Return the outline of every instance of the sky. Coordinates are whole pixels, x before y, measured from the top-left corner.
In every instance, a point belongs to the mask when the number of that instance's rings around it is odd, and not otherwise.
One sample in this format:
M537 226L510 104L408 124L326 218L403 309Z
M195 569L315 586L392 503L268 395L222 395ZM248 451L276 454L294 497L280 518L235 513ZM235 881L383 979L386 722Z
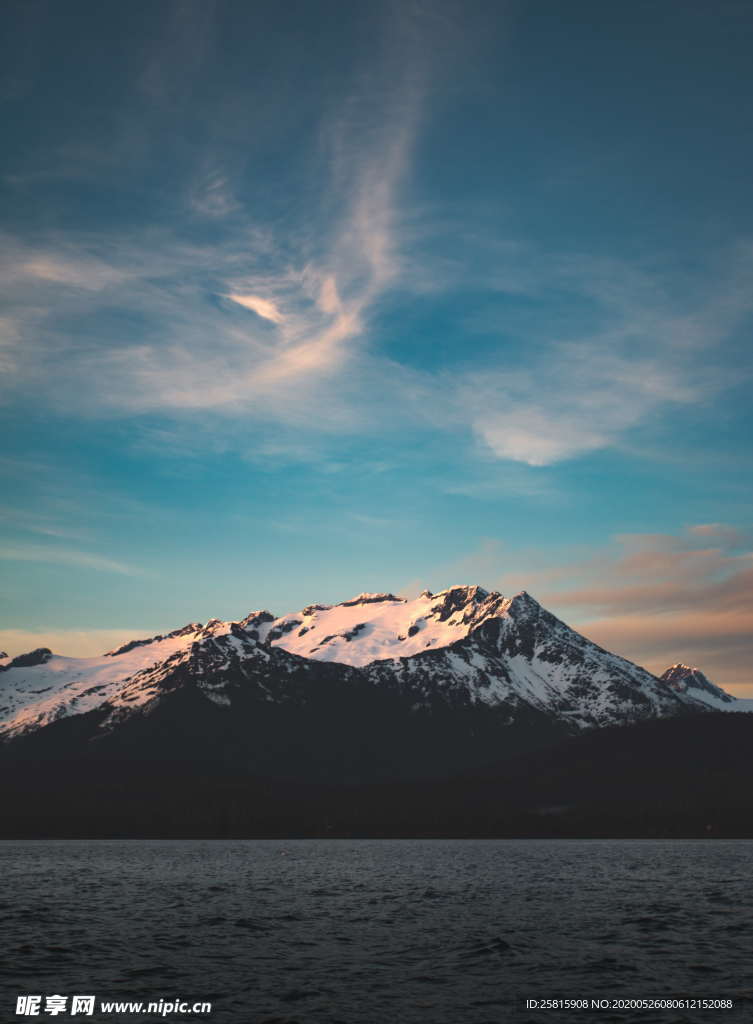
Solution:
M98 654L122 639L266 607L278 614L367 592L412 593L472 582L509 594L524 589L595 641L657 672L677 661L694 664L732 692L753 697L753 518L751 498L751 326L753 322L753 132L753 3L737 0L626 3L330 0L312 2L5 0L0 48L3 153L0 168L0 646L13 655L43 644L62 654Z

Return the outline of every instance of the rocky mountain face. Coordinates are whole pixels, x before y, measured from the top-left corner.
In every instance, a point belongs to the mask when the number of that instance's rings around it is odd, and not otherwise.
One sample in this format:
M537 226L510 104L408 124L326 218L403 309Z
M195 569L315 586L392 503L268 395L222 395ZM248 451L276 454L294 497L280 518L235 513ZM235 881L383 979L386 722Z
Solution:
M542 746L585 729L700 712L719 707L733 711L738 703L695 671L676 665L661 678L595 645L556 618L525 592L510 598L475 587L454 587L408 601L391 594L364 594L335 606L311 605L296 614L276 618L269 612L255 612L238 622L193 623L172 632L129 643L96 659L63 658L43 649L0 662L0 732L15 749L96 752L104 756L208 758L262 774L348 778L417 777L475 770L523 750Z

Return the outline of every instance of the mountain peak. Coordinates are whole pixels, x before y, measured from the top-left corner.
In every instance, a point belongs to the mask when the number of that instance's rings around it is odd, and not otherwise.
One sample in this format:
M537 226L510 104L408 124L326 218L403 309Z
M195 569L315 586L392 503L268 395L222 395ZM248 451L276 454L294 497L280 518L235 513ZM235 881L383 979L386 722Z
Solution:
M713 706L735 702L735 698L711 682L699 668L681 663L676 663L668 668L659 678L674 690L681 693L688 693L698 699Z
M660 678L671 683L687 680L693 677L701 678L709 682L703 672L696 666L692 666L682 663L677 663L667 668Z
M437 598L447 594L451 594L464 597L467 600L484 599L490 596L489 592L479 585L457 584L433 594L429 591L425 591L426 596L430 598Z
M535 611L543 609L539 602L526 591L522 590L509 599L509 609Z
M40 647L29 652L21 654L10 660L8 664L1 667L7 671L12 668L23 668L43 665L52 658L52 651L48 648L44 647Z
M258 625L262 623L274 621L274 615L266 609L261 609L259 610L251 611L244 619L240 620L239 625L243 626L250 625Z
M351 607L359 605L383 603L386 602L394 602L405 603L406 599L397 596L391 593L368 593L364 592L349 600L340 603L337 607Z

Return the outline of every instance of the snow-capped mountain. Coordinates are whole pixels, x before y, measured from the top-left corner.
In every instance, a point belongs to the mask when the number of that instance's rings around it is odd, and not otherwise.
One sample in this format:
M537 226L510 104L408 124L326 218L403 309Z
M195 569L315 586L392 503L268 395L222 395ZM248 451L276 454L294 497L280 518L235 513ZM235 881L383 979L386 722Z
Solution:
M376 662L364 669L370 677L388 686L394 679L400 688L428 696L439 691L451 700L471 693L474 699L489 705L515 707L526 703L578 728L607 725L676 714L691 706L692 700L683 695L685 707L678 705L677 696L646 670L602 649L564 624L524 592L508 600L496 594L481 596L478 614L471 617L465 635L451 644L415 655ZM467 608L460 615L469 615Z
M336 605L312 605L277 619L267 611L254 612L238 622L193 623L165 635L133 641L96 659L58 657L45 648L0 662L0 732L10 737L25 734L66 718L97 712L97 729L112 730L132 716L149 714L173 694L189 690L198 701L233 712L271 704L313 707L324 692L367 701L376 693L394 713L450 709L494 712L495 726L533 720L554 722L568 731L716 708L737 711L737 702L696 671L675 666L661 678L599 647L562 623L525 592L510 598L472 586L458 586L409 600L390 594L364 594Z

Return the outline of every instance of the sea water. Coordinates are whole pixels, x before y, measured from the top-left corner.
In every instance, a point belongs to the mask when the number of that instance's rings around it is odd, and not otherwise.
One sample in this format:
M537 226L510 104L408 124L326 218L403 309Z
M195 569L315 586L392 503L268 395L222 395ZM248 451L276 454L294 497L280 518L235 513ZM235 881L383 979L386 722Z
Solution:
M359 840L135 841L5 841L0 845L0 1020L15 1021L18 996L40 996L38 1020L146 1021L208 1020L216 1024L326 1024L498 1024L502 1022L660 1022L753 1020L753 841ZM159 1008L150 1012L102 1010L102 1001L153 1002ZM69 1016L73 995L96 997L93 1015ZM65 1012L45 1013L47 996L65 996ZM173 1003L186 1006L186 1013L164 1010Z

